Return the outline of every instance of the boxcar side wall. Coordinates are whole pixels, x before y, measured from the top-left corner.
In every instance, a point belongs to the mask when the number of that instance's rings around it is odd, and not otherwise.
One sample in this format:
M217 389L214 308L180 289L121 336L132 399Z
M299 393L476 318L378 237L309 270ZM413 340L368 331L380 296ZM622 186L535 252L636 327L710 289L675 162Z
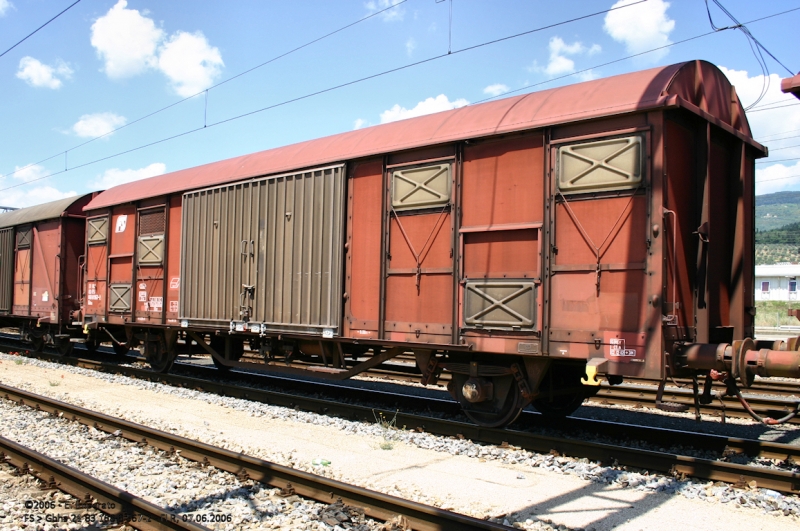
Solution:
M379 321L381 317L380 305L382 289L381 271L382 219L384 178L383 159L373 159L365 161L357 161L349 164L350 176L348 183L346 230L345 301L343 328L343 336L355 339L378 339L380 332Z
M661 377L661 253L658 245L651 245L659 233L652 230L651 221L660 211L660 113L651 113L554 128L549 146L550 173L548 202L550 238L548 265L549 272L547 349L550 357L584 359L603 358L608 362L608 373L638 376Z
M234 331L292 331L330 336L339 335L343 297L342 289L344 239L345 169L342 164L186 193L183 198L183 224L180 317L182 326L233 327Z
M523 135L472 143L464 147L462 179L459 184L461 194L460 223L458 231L458 251L460 262L458 327L460 327L459 342L470 345L477 351L518 354L542 354L540 338L542 328L542 233L544 225L544 164L545 152L543 131Z

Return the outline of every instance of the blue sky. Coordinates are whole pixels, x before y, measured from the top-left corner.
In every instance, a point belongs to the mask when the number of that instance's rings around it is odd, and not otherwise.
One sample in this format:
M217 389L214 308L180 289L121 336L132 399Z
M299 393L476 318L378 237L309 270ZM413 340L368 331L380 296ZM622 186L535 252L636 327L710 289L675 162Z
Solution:
M636 0L458 0L254 1L218 2L194 0L83 0L0 59L0 205L22 207L256 151L426 113L449 109L520 89L521 93L693 59L705 59L725 69L746 106L756 101L766 81L744 34L730 29L683 43L679 42L711 31L704 0L652 0L468 51L446 55L468 47L630 3ZM757 165L758 194L800 187L800 101L779 92L779 80L790 73L767 56L770 83L766 95L748 115L756 137L772 149L769 161ZM75 1L71 0L0 0L0 54ZM747 25L754 36L792 72L800 72L799 10ZM800 1L719 0L742 23L800 7ZM441 55L432 61L216 125L221 121L371 75ZM370 18L221 85L215 85L329 33L373 14ZM734 24L713 2L709 2L716 27ZM599 65L673 43L679 44L605 66ZM140 149L136 148L198 128L202 130ZM136 120L174 103L171 108L140 121Z

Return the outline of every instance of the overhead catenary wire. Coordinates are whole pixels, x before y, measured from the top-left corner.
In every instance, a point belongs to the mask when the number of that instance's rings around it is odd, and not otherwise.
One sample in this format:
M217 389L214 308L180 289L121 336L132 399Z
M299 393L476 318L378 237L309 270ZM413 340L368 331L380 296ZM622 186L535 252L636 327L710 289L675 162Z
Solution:
M203 127L194 129L106 157L91 162L80 166L76 166L17 184L0 190L6 190L34 182L91 164L170 140L201 130L266 111L278 107L389 74L453 55L527 35L600 15L646 2L648 0L640 0L634 3L610 8L497 39L451 52L452 51L354 80L242 114L210 124L204 123ZM407 0L402 0L385 9L372 14L315 40L298 47L237 75L223 81L205 90L152 112L142 117L69 149L55 154L41 160L16 169L0 177L5 178L31 167L53 159L74 150L175 106L245 74L311 44L389 9L396 7Z
M775 163L780 162L793 161L800 160L800 156L795 158L790 158L773 160L767 159L760 160L755 162L755 164L760 164Z
M6 50L4 52L0 53L0 57L2 57L14 49L39 31L59 17L80 2L82 0L76 0L76 1L63 10L43 24Z
M775 181L788 179L792 178L796 178L800 177L800 174L795 174L793 175L780 177L765 179L756 180L755 183L757 184L765 182Z
M556 23L520 33L460 49L450 53L445 53L340 84L238 115L212 123L205 126L192 129L110 155L77 165L71 168L49 174L0 189L4 191L45 179L82 168L191 134L236 120L342 88L444 58L533 33L603 14L613 10L632 6L636 4L627 4ZM581 74L596 68L616 63L715 34L716 30L703 34L610 61L562 76L552 78L536 84L526 86L504 93L502 96L568 77ZM800 10L798 7L755 19L746 23L750 24ZM472 105L497 98L501 95L497 95L475 102ZM51 157L62 156L63 151ZM637 4L645 1L640 0Z
M665 45L610 61L549 79L544 81L533 84L527 84L522 87L508 91L473 102L473 104L481 103L502 97L505 97L511 94L527 90L534 87L581 74L587 73L594 69L624 61L633 58L657 51L712 35L719 32L714 30ZM797 7L748 21L744 24L751 24L800 10L800 7ZM719 30L734 29L732 27Z
M732 26L727 28L720 28L723 29L739 29L745 33L749 39L753 42L788 72L791 77L795 73L791 70L779 60L765 47L752 34L745 25L751 22L741 23L723 6L719 0L712 0L730 19L736 23L736 26ZM715 27L711 17L710 11L708 8L708 0L706 0L706 6L710 22L713 28Z
M747 112L759 112L772 110L782 108L796 106L800 105L800 102L793 102L795 103L790 103L779 105L771 104L767 104L771 106L765 106L751 109Z
M0 176L2 178L12 176L21 171L48 161L84 146L111 135L123 129L145 120L203 94L205 95L204 114L204 124L207 120L207 107L208 91L221 86L276 61L332 36L394 8L409 0L398 0L388 7L376 11L366 16L278 55L270 59L219 82L201 91L181 99L108 131L103 134L90 139L48 157L15 169L14 171Z

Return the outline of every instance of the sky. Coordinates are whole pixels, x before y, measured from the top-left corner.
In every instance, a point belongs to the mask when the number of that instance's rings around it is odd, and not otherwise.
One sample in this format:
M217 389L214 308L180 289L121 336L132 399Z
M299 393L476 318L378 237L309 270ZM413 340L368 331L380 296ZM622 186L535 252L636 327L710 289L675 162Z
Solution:
M800 26L800 0L718 0L776 59L765 54L766 76L743 30L713 31L704 0L624 0L295 0L291 2L183 0L81 0L73 6L74 0L0 0L0 58L0 206L23 207L253 152L479 102L489 98L520 94L695 59L705 59L720 67L732 81L745 107L756 104L747 114L756 140L768 146L771 156L757 162L756 194L800 189L800 100L780 92L780 79L800 71L800 55L796 28ZM736 25L713 0L708 2L711 19L717 28ZM23 42L18 42L67 8L65 12Z

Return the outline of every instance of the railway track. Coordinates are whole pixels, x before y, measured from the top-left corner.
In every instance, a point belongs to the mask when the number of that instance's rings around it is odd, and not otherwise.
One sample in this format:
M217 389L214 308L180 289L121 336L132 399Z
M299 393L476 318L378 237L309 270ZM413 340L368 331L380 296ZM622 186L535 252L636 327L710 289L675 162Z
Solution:
M374 422L375 415L396 416L396 423L411 430L424 431L438 435L466 438L477 442L524 449L535 452L586 458L606 464L652 470L679 476L690 476L706 480L721 481L742 486L755 485L787 493L800 493L800 475L796 472L758 466L732 463L725 460L733 455L743 455L753 459L766 459L791 464L800 462L800 447L770 442L575 418L562 419L556 422L535 413L526 411L516 425L519 429L488 429L452 419L459 416L457 403L449 400L384 393L356 388L337 388L337 396L346 391L347 401L378 401L386 406L380 408L318 397L325 392L324 384L285 379L295 391L305 388L316 396L304 396L293 393L248 387L241 381L232 384L197 377L203 372L206 378L220 375L214 368L192 367L195 376L172 374L157 374L147 370L94 360L67 359L62 361L81 366L208 392L361 421ZM676 443L686 447L715 453L719 459L707 459L665 450L657 451L639 448L641 441L666 448ZM587 432L607 438L612 442L597 443L585 440ZM254 375L232 371L227 377L254 380ZM543 428L556 429L565 435L554 436L539 433ZM434 412L445 418L422 414L408 413L409 410ZM403 411L388 408L402 401ZM269 378L273 385L282 378Z
M395 497L290 468L263 460L175 435L18 389L0 384L0 394L4 399L93 427L98 430L139 443L143 443L171 454L177 452L184 458L280 489L288 495L295 495L326 504L339 500L348 505L363 508L367 517L383 521L402 520L412 529L423 531L447 530L503 530L509 527ZM189 527L165 527L161 529L205 529L199 526ZM161 519L170 520L161 510ZM5 440L0 439L0 444L6 444Z
M763 417L780 418L794 410L796 404L800 399L800 386L784 381L773 382L769 380L761 379L743 394L757 414ZM588 402L604 405L624 405L639 408L656 406L657 388L650 380L626 379L626 383L613 386L604 381L597 395L587 398ZM701 415L708 415L720 418L724 421L726 417L751 418L737 399L729 396L721 397L725 390L724 384L715 382L713 390L717 397L711 404L701 405L700 410ZM420 374L413 362L413 358L408 358L409 364L385 364L366 372L364 376L391 381L408 382L419 382ZM669 382L665 389L662 401L688 406L693 412L694 400L690 380L675 380ZM178 363L176 367L187 372L186 363ZM262 361L257 356L251 355L247 361ZM440 381L446 383L450 378L444 373ZM789 421L795 424L800 424L800 416ZM299 368L307 367L302 363L292 363ZM200 358L208 357L201 353Z
M22 473L32 475L41 481L46 488L56 488L76 498L76 508L92 508L100 511L106 516L95 522L104 526L117 527L124 525L143 530L165 530L208 531L207 527L176 518L164 509L130 493L113 486L8 439L0 436L0 459L15 467ZM42 528L49 523L42 511L32 510L27 516L34 528ZM51 503L42 503L45 508L51 508Z
M800 399L800 386L790 382L759 379L744 395L754 411L762 417L781 418L793 410ZM626 379L625 383L613 386L604 381L596 395L588 398L586 402L604 405L622 405L637 408L655 408L658 387L648 380ZM701 405L700 414L720 418L724 422L727 417L751 418L735 397L722 397L725 387L720 383L715 383L713 390L717 398L709 404ZM391 381L417 382L420 376L411 356L402 357L398 359L409 363L391 363L382 365L365 373L365 376ZM690 413L694 411L694 400L689 379L668 381L662 401L688 406ZM111 362L125 362L129 363L144 362L144 358L136 354L136 350L124 357L114 354L111 349L100 349L99 358ZM180 356L172 370L191 375L196 374L206 379L208 373L194 363L187 363L187 356ZM26 352L30 348L16 340L9 334L0 334L0 347ZM256 384L264 378L263 373L255 372L255 376L248 376L242 371L236 371L237 378ZM263 361L259 356L246 352L244 357L251 361ZM193 359L204 359L211 358L207 354L194 354ZM329 386L327 381L315 380L315 386ZM789 421L793 424L800 424L800 415ZM60 356L49 356L49 361L61 361ZM271 382L286 381L281 377L271 377ZM301 368L308 365L296 362L291 365ZM442 382L448 382L448 374L443 374ZM263 371L269 371L269 366L264 364ZM86 351L78 350L80 356ZM331 385L338 389L340 385Z

